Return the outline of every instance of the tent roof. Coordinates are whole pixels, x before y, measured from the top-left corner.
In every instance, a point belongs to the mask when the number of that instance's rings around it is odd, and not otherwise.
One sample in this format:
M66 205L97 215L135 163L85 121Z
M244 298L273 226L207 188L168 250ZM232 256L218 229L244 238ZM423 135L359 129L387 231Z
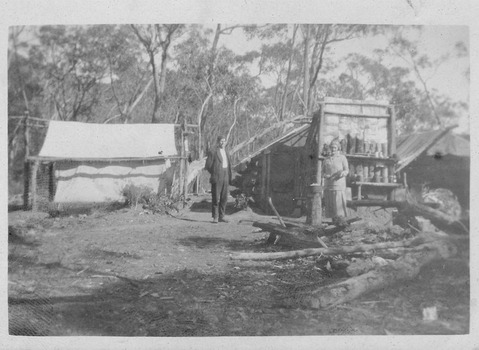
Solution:
M397 138L397 155L399 159L397 171L401 170L412 162L424 152L429 155L434 155L438 153L442 155L452 155L469 157L469 142L460 136L455 135L450 131L455 127L451 127L446 129L413 134L401 136Z
M175 144L174 124L101 124L58 121L50 121L46 137L42 148L39 154L40 158L77 159L92 159L137 158L141 159L174 156L178 154Z

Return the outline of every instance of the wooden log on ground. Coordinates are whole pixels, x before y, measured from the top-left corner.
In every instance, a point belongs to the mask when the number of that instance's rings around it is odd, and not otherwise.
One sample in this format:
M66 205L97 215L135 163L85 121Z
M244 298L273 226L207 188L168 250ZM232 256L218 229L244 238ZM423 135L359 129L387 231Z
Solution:
M437 259L445 259L454 256L457 251L456 247L446 240L437 240L423 244L422 250L406 254L402 257L391 263L369 272L346 280L338 283L322 287L306 295L300 296L300 303L309 307L326 309L352 300L362 295L379 289L388 287L399 282L413 279L418 275L422 267Z
M459 232L468 233L468 229L453 217L449 215L438 210L434 209L423 203L419 203L411 198L407 198L406 204L401 210L406 214L417 216L421 216L425 218L430 220L436 227L445 232L454 234Z
M428 219L438 221L448 225L455 223L456 219L447 214L423 204L412 200L407 200L405 208L406 211L410 212Z
M306 236L302 229L297 227L290 227L292 226L283 227L277 224L269 223L254 222L252 226L261 228L262 230L270 232L267 242L276 244L280 243L282 245L299 249L314 247L321 247L321 244L317 241L313 235Z
M372 207L393 208L403 208L407 206L407 202L403 201L385 200L351 200L347 202L347 206L352 208L361 207ZM427 207L436 209L439 208L439 203L423 203L421 204Z
M241 253L236 255L232 255L230 259L237 260L273 260L290 259L316 255L338 255L372 251L377 250L404 247L414 247L431 241L437 239L432 237L420 235L413 239L393 242L385 242L373 244L365 244L352 246L348 246L324 248L310 248L299 250L285 252L263 253Z
M351 223L362 219L358 218L351 218L346 220L346 226L335 226L333 225L326 228L318 227L305 224L294 223L296 224L288 223L285 227L271 223L254 222L252 226L261 228L262 230L270 232L270 235L266 241L271 244L279 244L297 249L320 247L329 248L321 238L323 236L328 236L341 231Z
M322 236L329 236L335 233L342 231L346 227L351 224L358 221L363 220L359 217L350 218L345 220L346 224L345 226L330 225L324 228L310 225L302 223L288 221L286 223L288 228L293 227L302 229L305 233L310 234L316 234L321 237Z

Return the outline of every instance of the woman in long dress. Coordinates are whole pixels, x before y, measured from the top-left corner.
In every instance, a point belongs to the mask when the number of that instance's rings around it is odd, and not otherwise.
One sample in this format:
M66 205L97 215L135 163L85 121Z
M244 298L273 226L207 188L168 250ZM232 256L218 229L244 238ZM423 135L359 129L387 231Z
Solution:
M347 217L348 213L346 199L346 177L349 172L348 162L345 156L339 153L339 142L333 140L330 145L330 155L323 161L324 190L325 206L325 214L327 218L342 217Z

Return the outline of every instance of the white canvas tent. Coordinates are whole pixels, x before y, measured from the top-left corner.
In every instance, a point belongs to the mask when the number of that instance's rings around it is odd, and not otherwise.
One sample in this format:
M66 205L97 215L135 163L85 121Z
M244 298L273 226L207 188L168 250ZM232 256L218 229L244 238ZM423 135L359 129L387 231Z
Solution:
M172 181L173 172L171 167L173 159L178 158L178 154L175 143L175 132L173 124L100 124L73 122L50 121L47 133L42 149L37 157L32 157L35 162L54 162L55 193L53 200L58 203L87 202L93 203L119 201L123 201L122 190L128 184L150 187L155 192L164 191L168 183Z

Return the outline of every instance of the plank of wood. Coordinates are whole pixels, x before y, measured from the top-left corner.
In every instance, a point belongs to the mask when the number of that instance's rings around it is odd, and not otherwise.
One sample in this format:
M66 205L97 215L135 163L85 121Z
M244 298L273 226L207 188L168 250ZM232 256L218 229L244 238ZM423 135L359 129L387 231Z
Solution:
M347 202L347 206L352 208L359 207L372 207L393 208L399 208L404 206L404 202L387 200L350 200L348 201Z
M373 187L381 187L398 188L403 187L403 185L398 183L392 183L374 182L362 182L358 181L353 184L357 185Z

